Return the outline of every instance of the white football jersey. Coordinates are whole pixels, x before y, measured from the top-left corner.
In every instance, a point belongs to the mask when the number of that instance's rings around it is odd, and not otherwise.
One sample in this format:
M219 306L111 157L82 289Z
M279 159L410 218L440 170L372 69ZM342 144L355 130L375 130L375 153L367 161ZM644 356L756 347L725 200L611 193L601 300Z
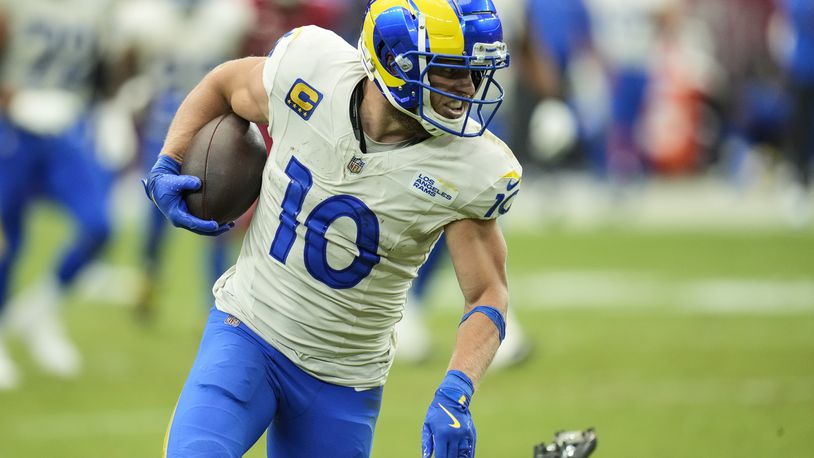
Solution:
M259 201L236 264L217 281L213 290L218 308L237 317L307 372L324 381L362 389L383 385L392 362L395 324L401 317L407 289L446 225L461 218L491 219L507 212L519 189L521 167L508 148L489 132L475 139L444 135L393 151L363 154L353 132L349 111L353 89L365 76L357 51L334 33L312 26L297 29L280 40L264 66L264 84L269 96L270 134L275 141L265 168Z
M6 114L15 124L33 132L53 134L63 131L75 123L86 110L94 88L94 72L105 42L110 33L106 21L112 5L112 0L40 0L34 1L0 0L0 15L6 23L7 33L0 68L0 85L14 93Z

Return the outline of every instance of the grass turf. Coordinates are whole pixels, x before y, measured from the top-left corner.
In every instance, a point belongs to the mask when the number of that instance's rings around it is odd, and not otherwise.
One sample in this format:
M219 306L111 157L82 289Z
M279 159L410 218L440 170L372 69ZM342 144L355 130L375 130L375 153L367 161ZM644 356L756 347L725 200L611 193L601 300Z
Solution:
M595 426L600 433L599 457L760 456L808 456L806 439L814 434L814 318L813 308L773 313L704 313L673 307L668 281L663 303L650 306L557 308L539 307L535 294L514 290L512 303L534 345L533 358L520 367L486 376L471 407L478 430L478 457L530 457L533 444L550 438L555 430ZM128 309L73 296L67 308L67 323L85 358L85 371L79 380L63 382L39 374L18 342L12 342L12 351L23 372L25 384L18 392L0 393L0 457L159 457L165 426L196 350L208 300L200 266L206 251L200 238L173 230L159 291L159 318L152 327L139 326ZM645 272L679 280L730 278L814 281L814 234L802 232L642 232L615 229L576 233L552 232L509 234L511 278L573 270ZM388 383L374 442L373 457L414 457L420 453L420 432L425 408L445 369L459 312L444 303L429 314L436 349L426 366L395 365ZM66 238L66 224L49 209L36 212L15 285L26 285L47 267ZM111 262L134 265L139 237L126 232L117 238L107 256ZM261 443L246 456L265 457ZM445 294L435 293L432 301L447 300Z

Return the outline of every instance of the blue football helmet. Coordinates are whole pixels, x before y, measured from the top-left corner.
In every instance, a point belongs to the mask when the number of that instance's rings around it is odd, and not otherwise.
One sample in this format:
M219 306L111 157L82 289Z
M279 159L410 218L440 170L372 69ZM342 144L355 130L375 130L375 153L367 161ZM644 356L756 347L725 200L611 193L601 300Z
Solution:
M492 0L370 0L366 9L363 27L359 42L360 55L369 78L374 80L382 93L394 107L419 121L430 134L439 135L445 132L464 137L474 137L482 134L503 101L504 90L493 77L497 69L508 67L510 59L503 37L502 27ZM470 71L476 91L471 98L433 88L428 79L429 70L440 67ZM430 102L431 92L465 102L465 114L456 119L449 119L437 114Z

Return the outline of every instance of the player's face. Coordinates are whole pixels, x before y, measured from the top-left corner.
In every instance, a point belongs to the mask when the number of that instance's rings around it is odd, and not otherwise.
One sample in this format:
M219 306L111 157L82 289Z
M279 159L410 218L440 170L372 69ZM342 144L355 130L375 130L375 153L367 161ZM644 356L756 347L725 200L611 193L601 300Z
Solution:
M428 73L428 79L431 86L448 93L465 97L470 98L475 94L476 88L470 71L465 69L440 67L431 67ZM435 112L447 119L457 119L464 115L468 109L469 103L432 92L430 96L430 101Z

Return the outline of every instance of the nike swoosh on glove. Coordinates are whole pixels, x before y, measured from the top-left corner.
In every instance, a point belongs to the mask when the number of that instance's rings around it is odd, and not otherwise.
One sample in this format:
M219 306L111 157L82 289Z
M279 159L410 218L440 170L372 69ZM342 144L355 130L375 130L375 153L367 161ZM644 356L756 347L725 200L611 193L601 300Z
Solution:
M437 458L474 458L476 439L476 430L468 407L474 391L474 385L467 375L460 371L450 370L436 392L431 404L428 409L423 426L422 439L422 458L428 458L433 455Z
M180 227L201 235L216 236L230 229L234 226L233 222L221 225L214 221L203 220L190 214L183 198L184 193L200 189L202 183L198 177L180 174L181 165L170 157L161 154L146 178L142 180L146 194L165 216L176 227Z

